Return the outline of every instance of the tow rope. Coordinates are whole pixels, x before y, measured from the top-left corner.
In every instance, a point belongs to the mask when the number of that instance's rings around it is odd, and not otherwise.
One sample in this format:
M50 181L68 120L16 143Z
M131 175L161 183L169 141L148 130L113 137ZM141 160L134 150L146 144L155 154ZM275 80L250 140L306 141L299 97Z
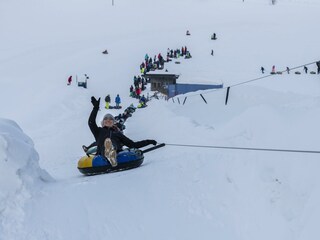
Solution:
M319 154L320 152L320 151L314 150L308 150L290 149L283 149L265 148L260 148L244 147L240 147L222 146L204 145L200 145L182 144L166 143L167 146L186 147L206 148L224 149L237 150L241 150L260 151L265 151L282 152L301 153L315 154Z

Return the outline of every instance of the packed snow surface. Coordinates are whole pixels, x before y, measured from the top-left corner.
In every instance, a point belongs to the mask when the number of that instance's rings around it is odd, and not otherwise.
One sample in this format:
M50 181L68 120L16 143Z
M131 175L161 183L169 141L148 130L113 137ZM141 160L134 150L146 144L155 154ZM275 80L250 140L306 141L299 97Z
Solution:
M320 2L315 0L277 0L274 6L267 0L164 0L160 1L148 0L96 1L80 0L2 0L0 4L0 84L0 240L43 240L162 239L285 240L319 240L320 190L319 166L320 75L309 73L318 71L315 62L320 60L319 51L320 34L318 30ZM167 143L166 147L145 154L145 160L141 167L132 170L86 177L77 170L77 161L84 155L81 146L90 144L94 139L87 125L88 117L92 109L91 96L101 99L97 124L105 113L120 114L122 110L105 110L104 97L110 93L113 105L116 94L121 94L123 109L133 103L136 107L139 100L129 97L129 89L133 82L133 77L140 75L139 67L146 53L151 57L160 53L165 57L168 49L179 49L187 45L192 59L179 58L165 64L164 71L179 75L179 83L225 84L223 89L193 92L167 100L153 98L146 108L136 110L126 123L125 135L134 140L154 139L159 143ZM261 151L217 148L212 147L227 147L314 151L310 152ZM84 73L89 76L87 89L77 86L77 82L84 81ZM269 75L273 65L281 74ZM230 87L228 103L225 104L227 87ZM73 76L73 83L67 87L67 78ZM149 84L145 94L153 95ZM218 40L209 39L214 32ZM260 70L261 65L266 69L263 75ZM304 72L303 66L308 67L308 73ZM287 66L291 69L289 74L285 71ZM107 48L108 54L101 54ZM188 29L191 35L185 36Z

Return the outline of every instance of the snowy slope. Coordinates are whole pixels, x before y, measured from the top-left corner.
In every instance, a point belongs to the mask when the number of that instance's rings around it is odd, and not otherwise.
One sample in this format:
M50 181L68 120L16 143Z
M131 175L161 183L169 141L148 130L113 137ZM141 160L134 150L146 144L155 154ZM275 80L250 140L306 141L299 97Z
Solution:
M167 143L167 147L145 154L145 163L135 170L89 177L82 176L76 168L78 159L83 155L81 145L90 143L94 140L87 125L87 119L92 108L90 101L92 95L103 98L109 93L113 99L119 93L125 106L138 101L128 97L129 88L147 52L151 57L161 52L164 56L168 48L187 46L194 58L187 60L180 60L181 64L168 63L165 67L171 73L180 74L180 82L207 83L223 82L225 87L261 77L260 67L265 66L267 76L273 64L280 71L320 60L318 52L320 34L316 31L320 2L312 0L279 0L274 7L266 0L227 1L185 0L166 1L126 0L102 1L73 0L67 1L13 0L0 2L0 70L1 74L0 105L1 112L0 129L1 192L0 239L196 239L318 239L319 231L316 224L320 209L318 205L319 199L318 154L234 150L173 146L178 144L312 150L320 150L318 139L318 124L320 120L319 75L304 74L302 67L293 70L303 72L299 75L285 73L231 88L228 105L224 105L226 90L198 92L187 94L185 106L172 101L152 100L148 108L137 110L126 124L126 135L134 140L151 139ZM88 89L78 88L75 82L70 86L65 85L69 75L83 79L84 73L89 75ZM97 121L107 112L102 103ZM9 132L12 139L11 149L6 144ZM209 40L213 32L217 33L218 41ZM28 178L21 178L20 170L25 169ZM309 64L309 71L316 71L316 64ZM209 104L206 105L200 96L201 92ZM191 31L191 36L185 36L186 30ZM107 48L109 55L100 54ZM19 147L21 138L26 145ZM110 110L113 115L122 111ZM26 164L30 159L34 161L31 165ZM210 55L212 48L216 55ZM180 102L186 96L179 96Z

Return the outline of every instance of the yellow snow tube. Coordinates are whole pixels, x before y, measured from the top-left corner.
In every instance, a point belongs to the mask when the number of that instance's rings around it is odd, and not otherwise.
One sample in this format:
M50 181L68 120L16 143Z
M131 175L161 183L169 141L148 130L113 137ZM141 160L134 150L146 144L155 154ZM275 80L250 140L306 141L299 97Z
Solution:
M83 156L78 162L78 168L83 168L92 167L92 162L94 155L91 155L87 156Z

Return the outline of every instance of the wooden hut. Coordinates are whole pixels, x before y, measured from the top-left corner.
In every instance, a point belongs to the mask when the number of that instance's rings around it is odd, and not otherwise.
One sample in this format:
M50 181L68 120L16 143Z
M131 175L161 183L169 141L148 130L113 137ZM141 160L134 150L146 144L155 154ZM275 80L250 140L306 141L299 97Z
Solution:
M173 74L169 74L161 73L163 74L151 73L146 73L148 74L144 74L143 76L150 81L151 87L151 91L158 91L166 95L168 95L168 85L175 84L176 84L176 80L178 79L179 75Z

